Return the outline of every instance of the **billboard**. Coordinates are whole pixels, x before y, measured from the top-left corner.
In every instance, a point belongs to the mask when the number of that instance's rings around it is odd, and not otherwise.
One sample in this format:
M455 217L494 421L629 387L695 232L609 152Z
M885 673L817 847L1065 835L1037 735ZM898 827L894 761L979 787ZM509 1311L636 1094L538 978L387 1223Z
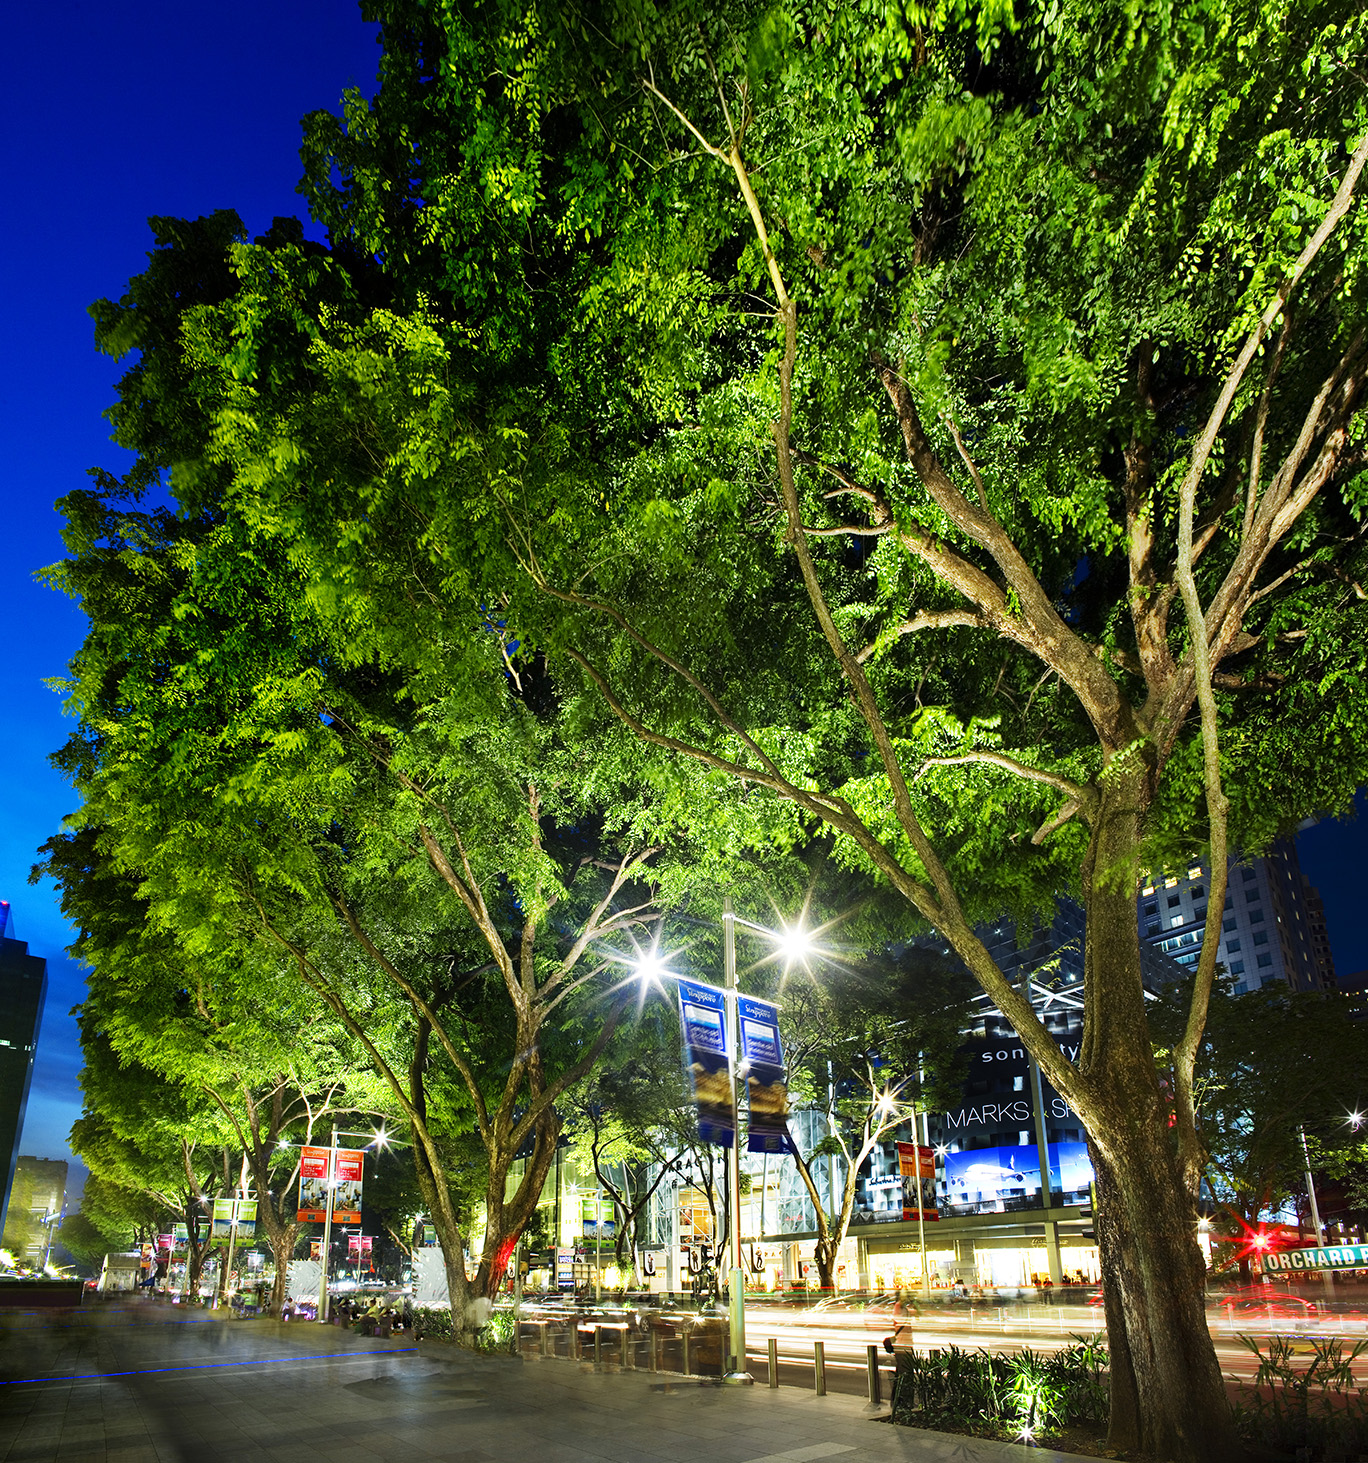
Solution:
M786 1083L781 1041L777 1021L777 1007L772 1003L738 995L738 1011L741 1053L744 1062L749 1098L749 1123L748 1152L785 1153L789 1147L786 1119L788 1112Z
M927 1222L940 1219L935 1190L935 1153L932 1147L908 1142L897 1142L899 1174L902 1186L902 1220L907 1221L921 1220Z
M944 1158L947 1202L952 1208L972 1212L1000 1212L1010 1208L1023 1208L1040 1202L1041 1180L1038 1147L1034 1144L973 1149L946 1153ZM1052 1195L1084 1204L1093 1175L1085 1142L1049 1143L1049 1178Z
M697 1112L699 1135L703 1142L728 1147L734 1143L733 1093L729 1068L726 1028L725 993L719 989L679 978L677 983L680 1006L685 1065L689 1073Z

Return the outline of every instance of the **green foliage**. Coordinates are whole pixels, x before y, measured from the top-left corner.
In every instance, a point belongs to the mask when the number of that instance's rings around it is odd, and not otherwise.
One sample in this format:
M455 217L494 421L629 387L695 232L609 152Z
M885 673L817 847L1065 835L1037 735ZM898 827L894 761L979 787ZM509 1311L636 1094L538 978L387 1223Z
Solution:
M1362 1156L1362 1142L1345 1119L1360 1105L1362 1073L1368 1065L1368 1030L1353 1017L1347 1000L1320 992L1300 993L1269 987L1234 996L1225 982L1213 994L1197 1070L1195 1091L1199 1132L1208 1160L1207 1179L1217 1200L1250 1223L1303 1192L1305 1163L1300 1134L1305 1130L1318 1172L1347 1166ZM1180 988L1169 992L1152 1008L1151 1019L1162 1065L1184 1026L1188 991Z
M1241 1382L1235 1409L1240 1433L1250 1442L1287 1454L1301 1449L1335 1451L1350 1457L1368 1447L1368 1388L1357 1387L1352 1367L1368 1346L1368 1340L1361 1340L1348 1347L1339 1337L1307 1337L1310 1360L1296 1358L1292 1339L1281 1335L1264 1338L1241 1336L1238 1340L1259 1362L1252 1382Z
M894 1421L904 1425L969 1431L988 1435L1040 1441L1056 1430L1080 1423L1105 1424L1108 1410L1107 1349L1094 1339L1080 1339L1051 1357L1026 1350L990 1356L986 1351L970 1352L954 1346L925 1354L913 1348L897 1353L892 1413Z

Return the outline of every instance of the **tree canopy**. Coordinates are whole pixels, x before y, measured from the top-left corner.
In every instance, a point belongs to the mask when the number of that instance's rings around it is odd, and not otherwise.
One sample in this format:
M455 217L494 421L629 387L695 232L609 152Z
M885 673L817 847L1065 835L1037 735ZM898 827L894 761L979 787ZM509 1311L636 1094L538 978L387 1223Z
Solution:
M338 786L437 775L476 706L512 702L481 726L521 719L525 674L615 763L617 777L721 856L829 836L837 859L890 887L956 951L1090 1131L1112 1353L1112 1443L1192 1460L1230 1456L1221 1382L1202 1313L1192 1206L1202 1163L1193 1084L1213 980L1227 849L1345 806L1363 775L1364 234L1356 194L1368 148L1359 6L1174 0L922 6L812 3L442 7L385 0L380 91L305 124L305 191L327 246L285 221L249 244L235 218L161 223L149 270L95 312L100 346L133 362L112 421L138 462L128 481L70 501L74 552L116 585L77 699L95 733L83 753L111 798L156 769L159 806L226 788L269 821L202 826L214 858L249 846L280 889L320 889L381 827L421 838L418 794L371 820L333 817ZM1184 1030L1172 1048L1174 1131L1146 1020L1133 898L1143 870L1207 852L1213 870L1208 932ZM1067 888L1086 905L1085 1031L1079 1062L1068 1061L974 932L977 918L1038 910ZM112 496L165 482L182 516L109 517ZM131 676L99 669L150 595ZM126 816L129 857L158 881L158 854ZM159 897L214 920L170 884Z

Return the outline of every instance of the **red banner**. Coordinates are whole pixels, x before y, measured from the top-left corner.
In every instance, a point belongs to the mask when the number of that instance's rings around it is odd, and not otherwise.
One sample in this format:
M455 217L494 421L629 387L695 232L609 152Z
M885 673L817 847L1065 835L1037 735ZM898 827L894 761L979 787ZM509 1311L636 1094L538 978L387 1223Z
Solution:
M907 1222L920 1219L924 1222L936 1221L940 1217L936 1201L935 1184L935 1153L932 1147L898 1141L897 1146L899 1173L902 1180L903 1194L902 1219Z
M326 1202L330 1148L304 1146L301 1151L300 1168L300 1182L297 1218L299 1222L323 1222L326 1217Z
M301 1151L299 1196L297 1219L301 1222L323 1222L326 1217L327 1196L330 1186L332 1193L332 1220L339 1224L359 1224L361 1220L361 1199L364 1150L332 1150L328 1148L305 1146ZM329 1157L333 1160L332 1181L329 1185Z
M364 1152L360 1150L337 1150L335 1157L332 1214L334 1224L359 1224L361 1220L361 1199Z

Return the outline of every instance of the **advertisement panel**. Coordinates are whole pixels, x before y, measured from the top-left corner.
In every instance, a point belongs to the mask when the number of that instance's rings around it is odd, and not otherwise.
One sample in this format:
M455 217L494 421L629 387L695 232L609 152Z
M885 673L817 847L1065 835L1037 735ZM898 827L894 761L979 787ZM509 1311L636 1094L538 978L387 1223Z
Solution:
M250 1239L255 1235L257 1217L258 1201L242 1199L237 1201L237 1210L236 1215L239 1240Z
M581 1230L582 1235L585 1239L594 1240L600 1237L604 1240L615 1240L617 1232L616 1219L611 1217L614 1213L611 1203L604 1203L603 1208L602 1231L600 1236L596 1201L585 1199L582 1203Z
M908 1142L896 1143L899 1172L903 1192L902 1217L904 1221L934 1221L940 1219L935 1190L935 1153L932 1147Z
M359 1224L361 1220L361 1207L364 1152L360 1150L338 1150L335 1155L332 1215L334 1224Z
M698 1118L699 1135L702 1142L731 1147L735 1140L727 1046L724 991L680 978L677 983L680 1006L685 1065L690 1077Z
M952 1208L964 1212L1000 1212L1015 1208L1024 1208L1040 1202L1041 1180L1038 1147L1034 1145L1002 1146L947 1153L944 1157L947 1201ZM1086 1202L1087 1190L1093 1176L1086 1144L1081 1142L1048 1144L1051 1194L1067 1200L1082 1193L1077 1202Z
M573 1291L575 1287L574 1266L574 1252L572 1248L566 1247L558 1247L556 1251L556 1280L557 1288L562 1291Z
M235 1199L214 1199L212 1213L211 1234L214 1239L227 1239L231 1234L234 1214Z
M789 1146L786 1118L788 1114L786 1081L776 1005L742 995L738 1000L741 1054L744 1062L749 1098L749 1123L748 1152L786 1153Z
M298 1207L297 1218L299 1222L323 1222L326 1218L328 1171L330 1149L323 1147L304 1146L301 1151Z

